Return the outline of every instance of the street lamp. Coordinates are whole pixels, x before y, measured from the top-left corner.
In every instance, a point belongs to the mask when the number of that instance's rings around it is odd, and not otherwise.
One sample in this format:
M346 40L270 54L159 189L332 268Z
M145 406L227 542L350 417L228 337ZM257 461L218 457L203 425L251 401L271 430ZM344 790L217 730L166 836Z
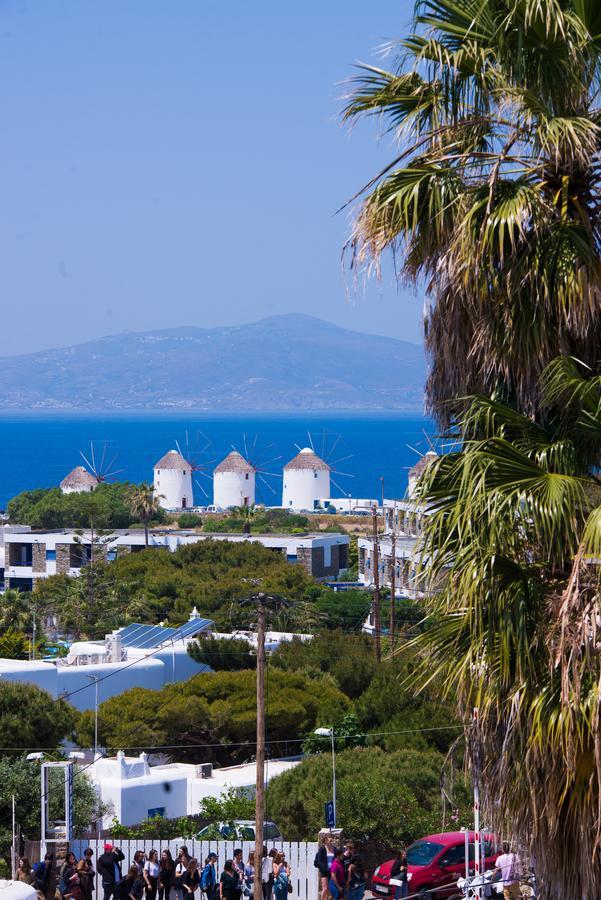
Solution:
M85 677L93 681L95 686L95 713L94 736L94 761L96 760L98 745L98 680L98 676L84 673Z
M333 725L330 727L322 727L315 729L314 734L320 737L331 737L332 763L332 774L333 796L334 828L337 828L337 813L336 790L335 748L335 738Z

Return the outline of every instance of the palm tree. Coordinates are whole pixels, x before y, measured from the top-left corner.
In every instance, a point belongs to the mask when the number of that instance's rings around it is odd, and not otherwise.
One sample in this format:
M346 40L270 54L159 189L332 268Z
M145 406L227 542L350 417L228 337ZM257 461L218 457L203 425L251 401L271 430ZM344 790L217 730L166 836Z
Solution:
M596 473L601 465L601 376L593 375L575 360L562 358L546 369L539 393L542 425L493 398L475 397L463 415L460 430L461 450L440 458L427 469L418 487L420 501L428 505L422 557L427 576L445 585L425 600L427 629L413 641L423 652L417 684L436 685L457 698L465 725L472 768L484 788L488 817L500 834L511 834L533 851L545 898L598 896L601 877L601 480ZM470 726L473 708L479 709L479 727Z
M30 594L13 589L8 589L1 595L0 616L0 635L11 629L18 632L30 633L32 628L33 614L33 606Z
M159 494L156 494L153 486L147 483L142 483L133 489L129 497L129 503L132 514L140 519L144 525L145 541L145 545L147 548L149 544L148 535L148 527L149 523L156 514L160 506L159 501L163 496Z
M384 250L401 262L400 274L426 287L425 336L432 364L427 389L429 408L447 422L460 397L501 388L526 413L538 409L538 380L543 367L560 354L571 354L593 367L599 367L598 347L601 342L601 225L600 169L601 7L583 0L420 0L415 4L414 33L389 48L398 58L390 70L362 64L345 104L344 120L376 115L399 144L395 157L357 196L362 198L345 252L352 268L379 272Z

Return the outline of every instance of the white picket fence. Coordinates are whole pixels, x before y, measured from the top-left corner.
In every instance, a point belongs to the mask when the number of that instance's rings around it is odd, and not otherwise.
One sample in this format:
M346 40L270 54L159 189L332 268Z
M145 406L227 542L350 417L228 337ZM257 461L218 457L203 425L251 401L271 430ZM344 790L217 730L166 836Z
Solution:
M243 841L153 840L115 840L115 845L124 853L125 859L121 865L124 876L137 850L144 850L147 854L153 848L160 854L165 849L169 849L175 860L182 845L187 847L191 857L197 859L201 867L210 852L216 853L218 857L218 878L226 859L232 859L234 848L242 847L244 863L248 858L249 852L255 849L254 842ZM273 846L284 852L291 869L291 879L293 890L289 900L318 900L318 874L313 862L318 848L317 842L283 842L265 841L268 850ZM76 840L71 842L70 847L78 859L82 857L86 848L90 847L93 851L94 867L98 858L104 851L105 838L98 840ZM97 877L95 889L94 900L103 900L102 887ZM195 900L201 899L196 895Z

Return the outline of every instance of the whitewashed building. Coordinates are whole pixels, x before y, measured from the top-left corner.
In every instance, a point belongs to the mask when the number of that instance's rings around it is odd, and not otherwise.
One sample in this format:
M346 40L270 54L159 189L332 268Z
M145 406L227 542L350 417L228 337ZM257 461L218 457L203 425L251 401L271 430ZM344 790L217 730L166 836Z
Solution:
M205 797L219 797L230 788L249 797L255 796L256 763L220 768L214 768L210 763L197 765L180 763L150 766L147 754L143 753L138 757L127 757L120 751L115 758L100 758L86 771L108 810L104 824L108 827L114 815L123 825L134 825L156 814L169 818L198 814L200 803ZM265 782L294 767L298 761L274 759L265 763Z
M213 471L213 503L218 510L226 510L233 507L251 506L255 505L255 490L256 472L253 466L237 451L233 450L216 467Z
M37 581L56 574L78 575L90 561L92 550L92 536L90 532L73 529L33 530L26 526L8 526L0 531L4 539L4 547L0 538L0 562L4 548L4 587L32 591ZM193 531L169 529L151 529L149 533L149 547L175 551L180 547L207 541L220 541L257 543L285 557L289 562L302 565L308 573L319 579L335 578L348 567L349 536L340 533L326 532L295 534L204 533ZM112 561L121 555L145 551L145 535L142 529L122 529L103 536L101 546L94 547L94 553Z
M96 478L82 466L77 466L60 482L60 489L63 494L91 492L95 489L98 483Z
M323 460L311 448L304 448L283 467L283 483L282 506L287 509L298 511L313 511L330 498L330 466Z
M154 491L158 498L161 506L166 509L185 509L194 507L192 477L192 466L178 451L171 449L154 466Z
M213 631L213 624L210 620L202 619L194 611L187 623L177 628L132 624L109 635L103 640L75 642L71 645L67 656L53 661L0 659L0 678L3 682L10 681L33 684L45 690L55 699L63 697L79 710L94 709L97 685L99 703L136 687L160 690L168 684L186 681L201 672L212 671L208 666L196 662L188 653L188 642Z

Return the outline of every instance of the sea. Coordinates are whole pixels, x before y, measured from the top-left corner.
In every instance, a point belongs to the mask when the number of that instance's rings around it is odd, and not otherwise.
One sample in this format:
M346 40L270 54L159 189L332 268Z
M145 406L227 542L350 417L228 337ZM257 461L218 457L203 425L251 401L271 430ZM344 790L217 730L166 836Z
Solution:
M27 489L56 486L74 466L90 464L110 481L153 482L153 465L167 450L179 447L195 466L195 503L201 506L212 502L211 470L234 447L247 457L258 469L257 502L277 506L281 500L281 474L283 466L304 446L310 446L333 467L331 495L380 499L383 487L386 497L402 497L406 488L408 471L431 446L436 432L433 422L424 417L398 413L306 413L140 414L71 414L51 412L0 416L0 509L4 509L11 497Z

